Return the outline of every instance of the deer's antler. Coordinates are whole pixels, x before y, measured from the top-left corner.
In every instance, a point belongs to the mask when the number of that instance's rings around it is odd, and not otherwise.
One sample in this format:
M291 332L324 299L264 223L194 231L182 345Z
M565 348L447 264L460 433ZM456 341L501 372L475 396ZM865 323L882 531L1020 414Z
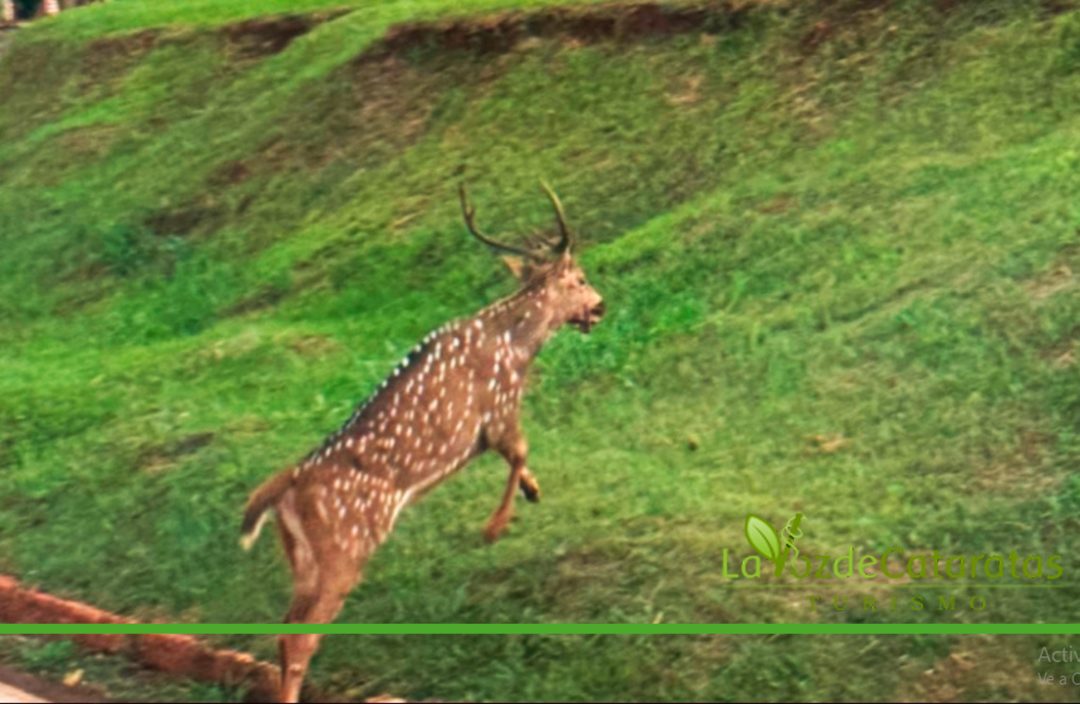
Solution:
M552 249L555 254L562 254L568 251L573 245L573 237L565 221L565 217L561 203L557 195L554 191L545 181L541 180L540 185L550 200L554 209L561 237L559 241L552 245Z
M537 258L536 253L528 250L497 242L481 232L475 225L475 208L469 201L464 183L459 183L459 193L463 216L466 225L470 233L479 240L493 249L533 259Z

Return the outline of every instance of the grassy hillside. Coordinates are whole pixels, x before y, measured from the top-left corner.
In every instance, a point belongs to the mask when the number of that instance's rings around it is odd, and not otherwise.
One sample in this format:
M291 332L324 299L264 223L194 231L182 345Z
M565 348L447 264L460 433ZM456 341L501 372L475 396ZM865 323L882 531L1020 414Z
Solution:
M695 30L670 34L546 33L503 46L482 37L454 48L435 41L390 47L379 40L393 22L489 12L526 3L422 0L380 3L262 0L232 3L126 0L85 8L19 31L0 60L0 566L48 590L137 616L215 622L278 622L288 601L285 566L273 539L242 555L236 542L240 507L251 488L319 443L425 331L512 290L499 264L462 231L454 189L463 164L486 228L511 235L550 225L536 177L554 182L584 243L581 258L610 313L589 338L565 331L541 353L526 406L526 426L544 503L521 506L508 536L490 548L479 537L506 475L500 461L486 457L407 512L340 617L355 622L1077 621L1076 533L1080 508L1080 342L1080 16L1068 2L796 2L717 8ZM1039 638L334 638L326 640L311 677L321 687L359 697L381 691L449 699L1058 699L1076 692L1036 686ZM742 522L750 511L780 522L805 512L803 550L1065 553L1065 577L1055 589L934 589L926 597L986 595L985 611L910 611L904 584L895 611L832 610L832 596L883 596L881 588L852 583L821 590L829 607L812 608L807 590L753 589L721 577L721 550L746 551ZM273 658L270 638L224 639ZM583 8L554 11L570 27ZM304 15L265 17L286 7Z

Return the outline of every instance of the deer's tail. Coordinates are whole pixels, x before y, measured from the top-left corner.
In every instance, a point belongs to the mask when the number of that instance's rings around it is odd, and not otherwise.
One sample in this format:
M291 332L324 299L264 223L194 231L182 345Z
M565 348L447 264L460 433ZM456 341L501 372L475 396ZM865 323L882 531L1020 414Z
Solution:
M251 493L245 508L241 528L242 536L240 541L241 545L245 550L249 550L255 543L267 518L267 512L272 509L280 498L291 486L293 482L293 473L287 470L274 475L264 482Z

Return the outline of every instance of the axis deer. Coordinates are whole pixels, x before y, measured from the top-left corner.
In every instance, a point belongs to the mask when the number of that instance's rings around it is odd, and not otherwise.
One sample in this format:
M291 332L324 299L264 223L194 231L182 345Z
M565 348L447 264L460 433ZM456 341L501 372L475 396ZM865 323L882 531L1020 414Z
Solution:
M342 427L299 464L270 478L251 494L244 513L242 543L247 550L254 543L270 509L275 512L280 535L293 575L294 595L285 619L286 623L325 623L336 618L348 593L361 579L361 570L376 548L386 539L402 509L486 450L495 450L509 463L509 477L500 502L483 531L488 542L496 540L509 522L517 487L529 501L539 501L540 485L526 466L527 446L519 415L527 368L546 340L564 324L573 324L586 334L605 312L602 298L588 283L571 254L573 240L558 197L546 184L542 184L555 212L560 239L525 248L496 242L476 228L475 211L462 184L458 190L467 231L492 249L504 253L507 264L520 281L520 290L467 318L444 325L425 337ZM279 639L282 679L280 697L285 702L297 702L305 673L321 637L317 635L282 635Z

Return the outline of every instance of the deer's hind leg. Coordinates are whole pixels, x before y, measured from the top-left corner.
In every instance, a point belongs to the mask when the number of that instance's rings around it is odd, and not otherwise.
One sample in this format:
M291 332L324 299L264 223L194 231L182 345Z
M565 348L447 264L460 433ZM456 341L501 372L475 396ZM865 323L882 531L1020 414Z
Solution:
M338 578L320 580L314 593L296 592L287 619L288 623L329 623L338 615L350 590L354 587L357 580ZM321 634L280 635L279 646L282 674L281 702L298 702L303 681L311 659L317 649L322 638Z
M295 495L286 495L278 507L279 525L293 575L294 595L285 619L286 623L327 623L333 620L341 610L347 595L360 579L359 567L366 556L357 551L348 551L330 535L330 531L320 531L317 536L306 530L296 507ZM282 678L280 696L281 702L297 702L310 661L317 649L322 636L317 634L292 634L279 636L279 648Z

